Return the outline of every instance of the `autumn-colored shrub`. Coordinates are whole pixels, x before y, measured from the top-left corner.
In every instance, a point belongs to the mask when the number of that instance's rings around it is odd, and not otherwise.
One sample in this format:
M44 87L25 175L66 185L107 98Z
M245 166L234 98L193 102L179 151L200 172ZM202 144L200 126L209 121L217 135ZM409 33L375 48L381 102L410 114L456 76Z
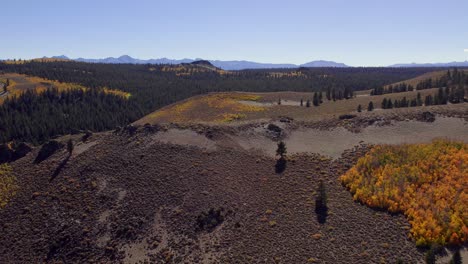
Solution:
M104 93L109 94L111 94L122 97L122 98L129 99L131 96L131 94L127 92L125 92L121 90L116 89L112 89L105 87L102 89Z
M416 144L395 146L385 145L375 147L363 157L358 160L357 164L341 177L341 181L351 192L355 200L358 200L371 207L386 209L394 213L401 212L406 215L411 225L410 236L415 239L417 245L428 245L436 243L443 245L457 245L468 241L468 144L443 140L437 140L427 144Z
M7 204L16 193L18 186L16 182L16 177L12 174L12 170L10 166L6 164L1 164L0 167L0 209L7 205Z

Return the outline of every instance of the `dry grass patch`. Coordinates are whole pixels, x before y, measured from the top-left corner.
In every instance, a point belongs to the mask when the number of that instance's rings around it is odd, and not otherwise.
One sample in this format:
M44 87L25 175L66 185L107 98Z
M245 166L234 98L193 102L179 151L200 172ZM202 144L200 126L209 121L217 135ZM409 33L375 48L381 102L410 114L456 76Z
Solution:
M240 102L241 101L257 101L261 97L257 95L237 93L220 93L218 94L211 94L203 96L194 97L179 103L166 107L151 114L144 118L140 123L173 122L178 123L199 121L204 122L231 122L237 120L245 119L247 113L264 111L266 107L248 105Z
M1 164L0 167L0 208L2 208L6 206L11 199L16 193L19 187L18 186L16 181L16 177L12 174L12 169L9 165L5 164Z
M36 92L41 93L45 91L50 88L54 88L60 91L66 91L74 89L80 89L85 90L89 89L84 86L72 83L66 83L55 81L33 76L29 76L20 74L12 73L7 73L0 75L1 80L5 80L8 79L10 83L8 87L8 95L6 96L0 97L0 104L5 98L10 97L18 96L20 95L28 90L33 90Z

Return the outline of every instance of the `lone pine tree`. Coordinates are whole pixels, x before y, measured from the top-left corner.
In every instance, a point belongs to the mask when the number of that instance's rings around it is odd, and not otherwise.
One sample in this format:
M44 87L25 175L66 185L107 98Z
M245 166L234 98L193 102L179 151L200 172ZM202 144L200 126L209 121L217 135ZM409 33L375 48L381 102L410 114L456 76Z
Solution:
M373 111L374 107L373 103L371 100L368 105L367 111Z
M276 152L276 155L282 157L280 158L284 158L284 157L287 152L286 146L284 142L282 141L281 140L278 144Z

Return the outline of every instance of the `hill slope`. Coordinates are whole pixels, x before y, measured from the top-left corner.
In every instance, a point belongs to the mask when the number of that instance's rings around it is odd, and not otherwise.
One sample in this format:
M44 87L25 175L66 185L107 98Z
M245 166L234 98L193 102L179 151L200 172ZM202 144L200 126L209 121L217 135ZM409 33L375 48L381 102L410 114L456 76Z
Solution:
M95 134L82 143L79 135L73 136L75 147L70 158L64 148L38 164L33 164L38 148L23 158L11 164L19 188L7 206L0 210L0 221L3 225L0 240L0 262L5 263L14 260L20 262L136 262L175 263L186 262L257 263L266 259L283 263L327 262L337 263L394 262L397 258L412 263L422 259L422 254L407 237L409 225L403 216L380 213L354 202L346 189L337 180L367 149L366 145L339 153L336 160L310 152L326 152L316 145L305 151L293 141L320 143L325 140L327 148L337 149L333 143L343 134L342 126L368 126L368 118L361 121L344 120L337 123L327 120L302 126L298 123L273 123L281 129L279 133L263 124L234 127L195 126L183 129L172 126L144 126L135 131L129 128L111 133ZM320 223L314 210L317 187L321 179L324 183L328 194L329 213L324 222ZM275 170L274 147L279 136L287 142L289 154L286 170L279 175ZM415 125L431 130L441 124L402 121L393 123L392 127ZM324 140L306 140L300 134L305 132L315 136L327 126L331 129ZM381 134L386 130L379 125L366 130L376 139L390 138ZM443 122L460 122L451 118L439 120ZM400 114L396 116L403 120L412 116ZM451 135L464 129L450 129ZM396 118L391 115L381 115L380 118ZM261 151L263 146L274 146ZM65 142L69 137L59 139Z

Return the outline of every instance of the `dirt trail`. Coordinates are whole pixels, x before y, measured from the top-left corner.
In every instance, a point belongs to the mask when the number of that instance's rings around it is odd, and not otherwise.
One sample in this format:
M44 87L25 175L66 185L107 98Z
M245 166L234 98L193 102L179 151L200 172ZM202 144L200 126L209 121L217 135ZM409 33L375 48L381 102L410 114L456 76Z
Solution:
M216 150L216 143L202 135L192 130L170 129L168 131L160 132L153 136L154 140L165 143L171 143L181 145L195 146L206 149L211 150Z

